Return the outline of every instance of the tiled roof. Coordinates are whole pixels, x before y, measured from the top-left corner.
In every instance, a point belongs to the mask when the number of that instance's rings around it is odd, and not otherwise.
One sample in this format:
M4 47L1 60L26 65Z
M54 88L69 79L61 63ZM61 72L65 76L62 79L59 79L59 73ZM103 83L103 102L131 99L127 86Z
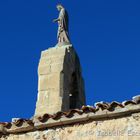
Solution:
M60 125L71 124L84 121L91 120L97 120L105 118L105 119L113 117L121 117L125 115L131 115L129 114L140 112L140 96L136 96L131 100L125 101L121 103L114 101L110 103L105 102L101 102L95 103L95 106L84 106L80 109L73 109L67 112L57 112L57 113L52 115L47 113L42 116L31 118L33 119L15 119L11 122L0 123L0 132L2 135L11 133L15 133L32 131L51 127L55 127Z

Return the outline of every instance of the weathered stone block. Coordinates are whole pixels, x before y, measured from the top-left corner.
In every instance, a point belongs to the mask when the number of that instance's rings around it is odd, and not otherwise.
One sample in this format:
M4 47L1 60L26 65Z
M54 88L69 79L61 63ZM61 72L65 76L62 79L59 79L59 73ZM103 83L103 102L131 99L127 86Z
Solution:
M38 90L41 91L43 91L51 89L58 89L59 91L60 86L60 82L59 84L60 79L60 75L58 73L54 73L52 74L44 75L40 75L39 80Z
M40 66L38 69L38 74L41 75L46 75L51 73L51 66L49 65L43 65L45 66Z

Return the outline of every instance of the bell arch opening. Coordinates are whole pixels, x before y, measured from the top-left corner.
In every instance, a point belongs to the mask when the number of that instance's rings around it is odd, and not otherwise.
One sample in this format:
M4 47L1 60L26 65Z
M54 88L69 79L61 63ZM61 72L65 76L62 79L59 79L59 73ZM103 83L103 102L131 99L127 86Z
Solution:
M69 100L69 109L73 109L77 108L78 97L79 93L78 88L78 82L76 73L74 72L71 77L70 89Z

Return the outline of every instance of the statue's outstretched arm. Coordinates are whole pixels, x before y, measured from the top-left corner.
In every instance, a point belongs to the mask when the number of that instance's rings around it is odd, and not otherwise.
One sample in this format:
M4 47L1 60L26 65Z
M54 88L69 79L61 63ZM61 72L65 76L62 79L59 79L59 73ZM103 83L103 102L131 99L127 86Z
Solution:
M61 20L58 18L56 19L54 19L53 22L57 22Z

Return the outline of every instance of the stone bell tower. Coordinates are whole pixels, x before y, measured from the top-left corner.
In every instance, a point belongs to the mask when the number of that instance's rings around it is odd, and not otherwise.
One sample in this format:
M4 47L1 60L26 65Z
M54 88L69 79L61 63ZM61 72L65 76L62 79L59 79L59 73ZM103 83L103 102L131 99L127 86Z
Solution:
M70 109L81 108L81 106L85 105L85 104L84 81L83 81L80 63L78 56L70 42L68 30L68 14L65 8L60 4L59 5L58 3L57 8L60 13L58 18L53 20L53 21L58 23L58 31L57 36L58 44L54 47L44 51L41 54L41 58L39 63L38 72L39 79L38 86L38 97L36 105L35 116L43 115L43 114L47 113L51 114L55 113L59 111L67 111Z
M42 114L48 113L52 114L57 112L60 111L67 111L70 109L80 108L82 105L86 105L85 104L84 81L83 80L81 72L81 68L79 59L73 47L69 44L70 45L65 45L60 47L58 46L54 47L42 52L41 54L41 58L39 63L38 72L39 79L38 88L38 97L36 105L35 116L44 115Z

